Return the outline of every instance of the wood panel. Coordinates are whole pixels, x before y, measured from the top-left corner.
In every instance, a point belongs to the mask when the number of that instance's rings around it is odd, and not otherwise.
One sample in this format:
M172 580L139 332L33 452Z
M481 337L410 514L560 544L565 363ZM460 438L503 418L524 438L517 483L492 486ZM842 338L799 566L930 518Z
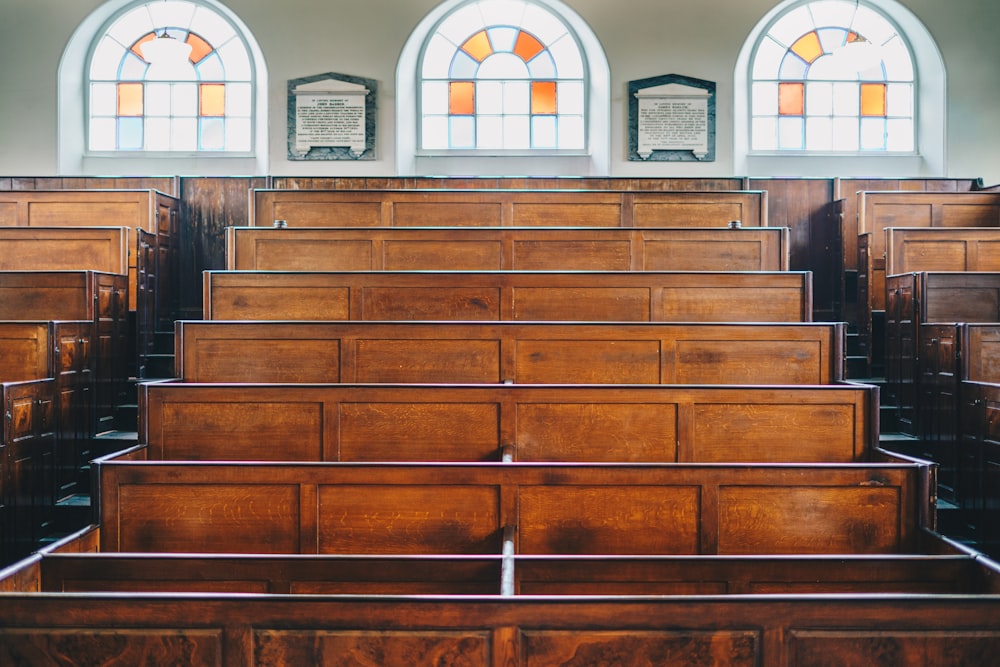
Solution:
M0 271L17 271L38 270L45 271L68 270L87 270L126 275L129 270L129 229L124 227L99 227L77 228L53 227L0 227Z
M147 444L149 458L165 460L380 461L499 461L504 457L521 461L644 462L844 462L868 460L873 454L877 432L877 394L873 387L851 385L782 387L635 386L580 386L498 385L492 386L362 385L263 385L160 382L141 385L140 441Z
M805 322L811 321L811 273L803 272L442 272L303 272L215 271L204 273L204 319L228 320L525 320L548 321Z
M1000 324L990 323L975 323L971 322L962 327L962 347L963 351L962 362L963 379L979 382L1000 384ZM999 322L1000 318L996 318L990 322Z
M837 323L770 323L746 324L457 322L445 328L429 322L331 322L179 321L176 326L176 376L188 382L425 382L472 383L761 384L827 384L844 379L843 326Z

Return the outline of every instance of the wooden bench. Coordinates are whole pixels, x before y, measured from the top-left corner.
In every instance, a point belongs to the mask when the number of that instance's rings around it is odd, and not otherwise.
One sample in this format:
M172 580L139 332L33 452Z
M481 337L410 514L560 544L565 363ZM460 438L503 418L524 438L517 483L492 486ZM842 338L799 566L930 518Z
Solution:
M986 228L886 228L885 270L872 268L867 251L873 234L859 235L859 331L869 344L868 354L869 360L880 355L872 353L871 346L880 345L884 330L878 325L873 332L873 320L883 317L886 300L885 276L922 272L1000 272L1000 229Z
M54 378L57 432L54 467L55 498L59 499L74 493L81 471L87 462L96 455L91 449L92 438L96 433L94 422L95 360L92 321L0 321L0 380L17 381Z
M876 456L878 394L876 387L852 385L822 386L727 386L594 385L552 386L530 385L264 385L155 382L140 387L140 441L148 445L148 458L160 460L380 461L463 461L700 462L862 462Z
M960 385L958 410L960 415L959 435L960 439L958 455L960 494L958 500L974 529L973 536L984 552L995 552L1000 544L1000 448L1000 383L963 380Z
M807 272L445 272L314 272L208 271L204 273L204 318L212 320L528 320L544 321L805 322L812 321L811 274Z
M98 459L101 551L176 552L411 554L502 554L505 533L513 529L515 554L876 554L913 552L917 547L919 527L933 525L933 467L917 463L781 464L302 463L141 461L142 448L128 455Z
M0 227L124 227L135 231L129 241L129 310L137 310L136 298L143 290L138 283L140 261L152 254L154 262L144 267L151 285L155 285L155 310L161 326L169 325L178 296L175 285L179 250L179 199L155 190L141 189L39 190L0 191ZM143 244L153 244L151 252ZM145 232L148 236L139 235L139 231Z
M509 226L678 227L725 227L732 221L740 221L743 227L767 226L767 192L762 190L746 191L667 191L636 192L585 190L520 190L516 189L418 190L392 189L387 190L255 189L250 194L250 225L271 227L277 219L293 227Z
M844 379L844 329L842 323L706 323L702 324L650 323L451 322L446 326L432 322L288 322L180 320L175 326L175 376L188 382L364 383L368 382L523 383L708 384L828 384Z
M694 229L624 229L573 227L365 228L292 228L226 227L226 269L234 270L323 271L421 270L432 271L462 270L659 271L781 271L789 269L788 228Z
M0 562L6 563L26 556L36 548L39 540L53 530L56 484L56 444L58 435L56 382L53 377L23 381L1 382L4 428L0 429Z
M994 319L977 322L969 322L962 327L962 347L963 351L962 360L962 378L970 381L992 383L1000 383L1000 316Z
M126 358L127 342L127 280L124 275L89 271L12 271L0 273L0 320L66 320L87 321L92 323L91 341L95 352L94 379L97 389L95 403L97 411L94 426L96 433L113 429L115 407L123 402L128 375Z

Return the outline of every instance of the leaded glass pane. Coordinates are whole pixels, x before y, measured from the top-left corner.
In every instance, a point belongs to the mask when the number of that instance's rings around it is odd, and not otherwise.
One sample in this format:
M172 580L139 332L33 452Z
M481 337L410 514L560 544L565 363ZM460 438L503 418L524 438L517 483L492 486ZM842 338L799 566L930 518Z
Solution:
M148 67L147 63L129 51L124 55L117 78L124 80L140 81L146 78Z
M491 56L479 65L478 77L484 79L505 79L528 78L529 74L525 62L515 55L508 53L499 53Z
M565 150L579 150L585 148L585 125L583 115L560 115L558 118L558 148Z
M198 103L198 89L197 84L189 83L180 83L176 84L172 84L171 109L172 116L188 116L192 117L197 115Z
M492 54L493 50L486 31L482 30L472 36L464 42L461 49L476 61L481 62Z
M143 116L143 85L138 83L122 83L118 85L118 95L117 114L120 116Z
M477 119L477 147L482 148L500 149L504 147L503 140L503 121L502 116L486 116L480 115Z
M768 31L777 41L787 47L793 43L801 36L815 27L810 13L807 7L800 6L782 15Z
M252 110L252 86L248 83L231 83L226 85L226 107L225 114L230 117L250 117Z
M504 114L528 114L530 111L530 87L528 82L507 82L504 87Z
M118 122L118 135L117 142L119 150L138 150L143 148L143 119L140 117L121 117Z
M500 115L503 111L503 83L496 81L482 81L477 84L476 107L477 114L487 114Z
M584 85L580 82L560 82L558 85L558 109L560 114L570 114L583 116L584 112Z
M252 150L251 137L251 122L249 118L227 118L226 123L226 149L232 151L248 152Z
M224 65L225 77L227 81L243 81L248 82L253 79L252 68L249 54L240 41L232 40L217 49L218 57Z
M523 17L526 7L526 3L520 0L487 0L477 3L482 17L486 25L521 25L523 22Z
M803 119L798 117L782 117L778 119L778 144L780 149L803 149Z
M843 118L838 117L833 120L834 144L835 149L839 151L853 152L859 150L859 120L857 117Z
M221 118L202 118L200 121L200 144L199 148L202 150L220 150L224 148L225 134L225 121Z
M769 82L756 82L752 84L752 106L755 115L777 115L778 111L778 84Z
M832 150L833 146L833 140L832 119L827 117L811 117L806 119L806 143L805 148L808 150Z
M221 45L237 36L231 24L220 15L201 7L197 7L190 25L190 30L200 35L208 42L212 44Z
M881 118L861 118L861 150L884 150L886 145L885 138L886 128L885 119Z
M838 116L857 116L860 106L860 91L857 83L834 83L833 90L834 114Z
M99 151L108 151L116 149L116 141L117 121L113 118L92 118L90 122L89 133L89 144L90 150Z
M199 115L216 117L225 115L225 86L222 84L200 84L200 94Z
M173 118L171 124L171 150L196 151L198 147L197 139L198 137L197 118Z
M465 116L451 116L449 124L450 146L453 148L475 148L475 125L473 117Z
M449 148L448 140L449 136L447 116L425 116L422 121L422 127L421 140L423 148L432 150Z
M893 151L911 152L915 149L914 142L914 135L913 120L909 118L904 119L889 119L886 124L886 150Z
M495 51L513 51L515 42L520 31L515 28L504 26L493 27L488 30L491 42Z
M886 75L888 79L896 81L911 81L914 77L913 63L908 49L901 39L897 36L881 47L881 53L885 67Z
M531 113L535 115L540 115L555 114L557 110L556 83L545 81L534 81L531 85Z
M556 78L556 72L555 63L549 51L543 51L529 62L528 65L530 76L534 78Z
M532 146L535 148L557 148L556 117L552 116L537 116L532 118Z
M806 114L809 115L829 116L833 114L833 84L828 82L812 82L807 84L806 93Z
M171 138L170 133L171 123L170 119L165 117L159 118L152 118L147 116L145 120L145 150L158 151L169 151Z
M754 62L752 75L754 79L770 78L774 78L781 65L782 60L785 56L787 49L776 42L769 36L766 36L758 48Z
M187 2L178 2L170 0L160 0L159 2L151 3L146 6L146 11L152 20L153 28L165 25L190 26L195 12L195 6Z
M423 53L422 78L441 79L448 78L452 59L456 51L455 46L438 33L428 41Z
M855 9L857 5L854 0L820 0L822 1L809 3L809 10L814 20L816 26L829 26L848 25L853 17Z
M521 26L530 26L530 30L537 39L546 44L552 44L567 33L567 29L560 19L548 11L534 4L528 4L525 9L524 16Z
M145 91L145 111L147 117L154 116L169 116L171 108L171 84L167 83L147 83L144 85Z
M105 36L98 44L93 54L90 70L90 78L102 80L114 80L118 78L118 69L125 50L120 44Z
M422 85L421 91L422 97L421 102L425 115L448 114L448 99L449 83L442 81L425 81Z
M774 150L777 148L777 117L760 117L752 119L751 129L752 149L761 151Z
M558 77L565 79L573 79L584 78L584 66L580 49L576 42L571 36L567 35L558 41L549 44L549 51L552 55L557 69Z
M912 116L913 110L913 103L912 86L909 84L889 84L887 87L887 93L886 97L887 105L887 114L890 116Z
M466 53L462 51L456 51L448 74L449 78L466 79L471 79L475 77L480 66L481 65Z
M782 62L778 77L782 79L796 79L801 80L806 77L806 73L807 63L793 53L788 52Z
M884 117L886 113L886 97L885 86L882 84L861 84L861 99L860 112L862 116L880 116Z
M220 81L226 79L225 70L221 61L217 54L212 54L197 64L196 69L199 80L206 81Z
M456 81L450 83L449 96L449 113L455 115L471 115L475 113L475 106L474 102L475 90L475 83L470 81Z
M461 7L450 14L442 23L437 32L456 45L463 43L470 35L485 27L478 7L475 3Z
M91 85L91 96L90 100L92 115L99 116L111 116L116 115L117 103L117 88L116 84L110 83L95 83Z
M508 115L503 117L504 129L504 147L510 149L527 149L531 147L530 136L530 129L529 116L516 116Z

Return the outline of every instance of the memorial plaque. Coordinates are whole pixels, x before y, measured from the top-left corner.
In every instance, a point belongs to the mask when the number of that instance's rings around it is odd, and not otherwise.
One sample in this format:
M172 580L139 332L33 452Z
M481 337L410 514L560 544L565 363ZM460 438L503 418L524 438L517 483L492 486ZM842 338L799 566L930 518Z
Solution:
M685 160L713 161L715 151L715 117L714 84L672 75L630 83L630 150L629 159L646 161Z
M335 78L335 74L320 76L289 83L289 159L374 159L374 83L352 77Z

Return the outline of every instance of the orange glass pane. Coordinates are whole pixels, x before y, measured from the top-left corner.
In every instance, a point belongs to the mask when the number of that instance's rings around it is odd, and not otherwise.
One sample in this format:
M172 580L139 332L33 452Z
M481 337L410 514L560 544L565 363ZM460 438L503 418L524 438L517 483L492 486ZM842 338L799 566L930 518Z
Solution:
M119 116L142 116L144 112L143 109L143 84L139 83L118 83L117 88L118 93L117 100L117 112Z
M528 33L520 31L514 49L514 53L527 63L545 48L536 38Z
M201 61L204 57L210 54L214 49L211 45L199 36L193 33L189 33L186 41L192 48L189 58L192 62L196 64Z
M462 50L478 62L482 62L487 57L492 55L493 51L486 31L481 31L467 40L462 46Z
M225 116L225 84L200 84L200 105L199 112L201 116Z
M861 116L880 116L884 117L886 114L886 84L869 83L861 85Z
M143 44L151 40L156 38L156 34L152 32L146 35L135 42L130 50L138 57L144 60L140 47Z
M453 115L470 115L474 114L474 94L475 88L473 82L451 82L449 85L449 113Z
M779 114L783 115L800 116L804 114L804 83L780 83L778 92L779 98Z
M557 109L556 82L537 81L532 83L531 88L531 114L555 114Z
M790 50L808 63L811 63L824 54L823 48L816 32L810 32L799 38L792 46Z

